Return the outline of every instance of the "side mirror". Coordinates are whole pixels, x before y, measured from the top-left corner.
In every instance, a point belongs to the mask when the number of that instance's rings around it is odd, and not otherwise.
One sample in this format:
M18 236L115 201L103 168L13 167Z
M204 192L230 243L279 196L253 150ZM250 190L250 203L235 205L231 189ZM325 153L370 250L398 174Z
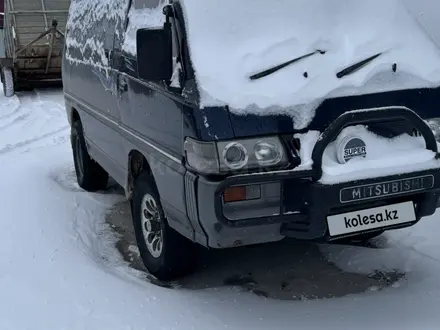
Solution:
M137 56L138 72L139 78L143 79L147 81L152 81L156 82L165 80L167 81L171 79L173 71L172 52L172 35L170 23L165 23L163 29L139 29L137 32Z

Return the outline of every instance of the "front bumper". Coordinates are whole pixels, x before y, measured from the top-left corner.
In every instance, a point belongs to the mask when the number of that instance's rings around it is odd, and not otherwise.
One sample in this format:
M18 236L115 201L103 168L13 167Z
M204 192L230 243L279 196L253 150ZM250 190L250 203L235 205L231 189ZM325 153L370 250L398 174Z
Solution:
M409 201L414 201L417 221L399 227L415 224L420 218L434 214L440 194L440 170L436 169L399 175L389 176L330 185L323 184L311 181L311 177L304 177L302 172L287 175L283 173L270 174L266 176L249 176L245 178L232 178L222 182L218 187L215 197L215 209L216 217L222 225L230 227L246 227L272 223L281 223L281 235L304 239L315 239L323 237L329 237L326 219L327 216L361 210ZM230 221L223 214L222 193L227 187L244 184L261 184L274 181L280 182L282 192L278 215L267 217ZM432 185L413 191L394 193L389 190L387 194L365 197L358 200L347 201L342 198L346 191L357 191L358 187L373 187L373 192L377 187L381 187L390 182L409 182L422 177L433 177Z
M440 195L440 168L334 184L324 184L319 182L322 175L322 156L327 145L334 140L345 126L397 119L408 120L425 139L426 147L438 155L437 143L432 132L422 119L407 108L390 108L389 111L381 111L373 113L367 111L348 113L344 114L329 126L315 146L312 156L314 167L309 170L291 170L253 174L231 176L220 182L214 182L190 173L186 174L187 200L192 218L198 221L208 239L208 246L219 248L276 241L286 237L293 237L298 239L327 241L374 231L412 226L422 218L435 213ZM328 216L406 202L414 202L416 219L411 222L331 237L328 229L327 220ZM278 184L280 191L279 205L273 215L237 219L231 220L226 217L224 211L223 192L230 187L248 185L264 185L267 184ZM372 193L378 186L382 189L385 184L388 189L381 190L381 194ZM360 192L359 188L366 188Z

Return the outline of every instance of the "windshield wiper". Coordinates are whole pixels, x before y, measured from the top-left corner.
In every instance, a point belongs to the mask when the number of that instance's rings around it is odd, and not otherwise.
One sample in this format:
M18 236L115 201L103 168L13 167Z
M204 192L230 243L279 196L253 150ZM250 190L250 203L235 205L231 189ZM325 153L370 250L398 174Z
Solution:
M379 53L377 54L372 56L366 59L348 67L342 70L336 74L337 78L343 78L343 77L351 74L357 71L366 65L371 62L378 57L384 53Z
M251 81L252 80L256 80L265 77L278 71L283 68L299 61L306 58L316 54L318 53L321 54L325 54L326 52L327 51L320 50L316 50L316 51L309 53L284 63L258 73L250 76Z

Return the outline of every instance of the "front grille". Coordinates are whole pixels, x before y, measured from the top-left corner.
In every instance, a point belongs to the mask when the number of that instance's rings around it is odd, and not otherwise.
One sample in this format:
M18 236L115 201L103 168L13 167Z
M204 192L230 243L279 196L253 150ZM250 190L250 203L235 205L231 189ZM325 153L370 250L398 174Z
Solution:
M295 138L293 138L287 141L288 148L290 153L293 158L298 158L299 156L299 152L301 147L301 143L299 139Z
M306 179L292 179L286 180L283 184L283 206L282 213L297 212L305 212L308 208L309 201L311 200L310 192L311 184L310 180Z
M290 158L291 166L293 168L300 165L301 164L300 153L301 144L299 139L295 138L291 135L290 134L282 137L286 146L289 158Z

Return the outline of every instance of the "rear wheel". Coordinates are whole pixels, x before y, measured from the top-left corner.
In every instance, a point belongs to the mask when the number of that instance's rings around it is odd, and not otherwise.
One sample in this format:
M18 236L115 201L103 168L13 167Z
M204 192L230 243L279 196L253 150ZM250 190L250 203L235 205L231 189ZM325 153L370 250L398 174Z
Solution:
M172 280L189 274L194 268L196 260L196 245L178 233L169 226L160 202L160 198L153 177L147 172L143 172L136 180L133 193L132 206L132 214L137 244L144 264L148 271L157 278L164 281Z
M87 150L82 126L80 121L76 121L72 124L71 133L71 143L73 154L76 175L77 177L77 181L80 187L87 191L95 191L105 189L107 185L109 176L107 172L95 161L90 156Z
M2 70L1 74L2 76L2 82L3 86L4 94L7 97L11 97L15 94L14 87L14 82L13 73L11 68L4 67L0 70Z

